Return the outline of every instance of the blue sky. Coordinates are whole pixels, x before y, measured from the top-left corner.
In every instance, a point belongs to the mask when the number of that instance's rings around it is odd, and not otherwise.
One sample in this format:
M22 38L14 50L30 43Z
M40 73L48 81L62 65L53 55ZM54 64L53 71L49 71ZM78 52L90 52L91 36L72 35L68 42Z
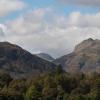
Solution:
M89 7L85 6L86 7L82 6L70 5L64 5L60 3L62 2L55 2L58 0L23 0L23 2L27 4L27 7L20 11L18 11L12 12L5 16L1 18L0 19L1 24L2 23L6 21L6 20L10 20L15 18L21 15L22 14L26 13L26 12L35 8L43 8L50 7L54 9L57 13L62 15L62 14L66 15L72 12L77 11L78 11L84 14L84 13L88 13L92 14L95 13L100 12L100 8L99 7L95 7L87 6Z
M100 39L100 22L99 24L100 16L100 0L90 0L0 0L0 32L4 32L0 34L0 41L8 41L16 44L31 52L31 53L35 53L44 52L50 54L55 57L58 57L67 54L73 50L75 46L76 45L87 38Z

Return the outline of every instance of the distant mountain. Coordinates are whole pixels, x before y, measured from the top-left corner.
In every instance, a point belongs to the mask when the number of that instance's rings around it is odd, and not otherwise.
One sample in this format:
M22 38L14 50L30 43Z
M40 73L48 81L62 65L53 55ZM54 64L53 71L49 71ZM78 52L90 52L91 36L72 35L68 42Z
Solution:
M45 60L49 61L53 61L55 59L53 57L48 54L44 53L41 53L37 54L37 56Z
M54 64L50 62L40 58L40 57L35 56L37 55L33 55L27 51L16 45L8 43L9 42L0 42L0 71L5 71L11 74L11 76L16 77L24 77L30 74L36 74L50 71L54 71L56 69L56 65L54 65Z
M74 73L81 72L88 73L95 72L99 72L100 74L100 40L94 40L90 38L86 40L76 46L74 52L72 52L72 53L59 58L54 61L54 63L59 64L61 64L66 71L69 72Z

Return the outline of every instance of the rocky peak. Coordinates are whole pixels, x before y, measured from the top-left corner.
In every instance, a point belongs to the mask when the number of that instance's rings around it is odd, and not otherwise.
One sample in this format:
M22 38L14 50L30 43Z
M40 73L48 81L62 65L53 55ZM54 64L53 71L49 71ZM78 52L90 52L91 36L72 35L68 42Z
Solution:
M92 38L88 38L90 39L85 40L76 46L74 52L76 53L83 52L87 51L86 52L91 50L92 51L97 50L95 49L99 50L98 49L100 50L100 40L96 39L97 40L93 40Z

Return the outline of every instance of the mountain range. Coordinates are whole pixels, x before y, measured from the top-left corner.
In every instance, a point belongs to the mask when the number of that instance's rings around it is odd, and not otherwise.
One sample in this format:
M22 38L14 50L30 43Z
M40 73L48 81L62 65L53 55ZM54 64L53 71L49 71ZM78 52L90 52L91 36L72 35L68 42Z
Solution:
M42 73L48 72L52 72L56 70L59 63L61 65L64 70L65 71L69 73L80 73L80 72L84 73L88 73L95 72L100 73L100 40L94 40L90 38L86 40L85 40L76 46L73 52L69 54L68 54L56 59L52 58L50 55L43 53L36 55L34 53L34 55L30 53L22 48L14 44L12 44L8 42L0 42L0 72L5 72L9 73L12 77L18 78L19 77L23 77L35 75L38 75Z

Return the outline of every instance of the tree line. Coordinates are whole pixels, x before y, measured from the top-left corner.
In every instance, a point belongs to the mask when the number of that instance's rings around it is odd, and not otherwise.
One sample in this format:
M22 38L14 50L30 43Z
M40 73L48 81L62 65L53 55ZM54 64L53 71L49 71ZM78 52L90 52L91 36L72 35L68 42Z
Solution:
M19 79L13 79L9 74L5 73L0 73L0 100L100 100L100 74L94 73L90 74L92 75L76 74L70 74L66 73L62 70L61 66L58 66L57 70L55 72L51 72L40 74L39 76L35 77Z

